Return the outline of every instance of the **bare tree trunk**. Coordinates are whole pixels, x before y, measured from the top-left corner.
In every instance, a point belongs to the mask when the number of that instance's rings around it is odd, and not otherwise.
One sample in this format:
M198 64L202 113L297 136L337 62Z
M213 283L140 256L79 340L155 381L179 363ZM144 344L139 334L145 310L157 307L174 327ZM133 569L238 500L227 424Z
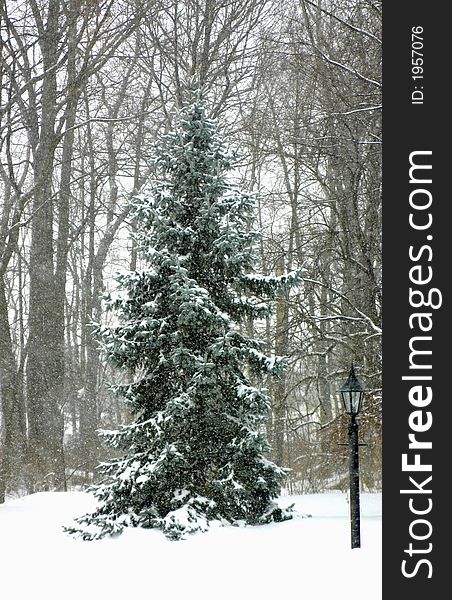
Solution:
M278 465L283 466L285 461L285 435L287 410L286 401L286 371L278 376L279 377L274 387L273 414L274 436L274 445L275 461ZM282 291L278 293L276 304L275 349L276 356L283 356L287 353L288 343L289 312L287 292ZM283 274L285 269L284 260L284 256L278 257L277 270L278 277Z
M57 289L54 272L52 182L55 151L58 141L55 131L57 92L56 72L54 66L58 58L58 23L60 4L58 0L50 0L47 16L46 29L41 40L44 73L42 95L41 125L38 144L34 146L35 186L30 254L30 291L27 375L27 397L29 413L29 443L31 470L35 485L45 489L56 489L61 490L66 488L63 445L64 423L60 404L64 373L64 361L59 340L64 333L64 323L59 318L59 307L56 301Z
M17 373L17 367L14 355L8 318L8 310L4 286L3 277L0 277L0 503L5 501L5 493L10 480L13 476L17 483L21 478L26 446L25 415L25 409L23 400L21 396Z

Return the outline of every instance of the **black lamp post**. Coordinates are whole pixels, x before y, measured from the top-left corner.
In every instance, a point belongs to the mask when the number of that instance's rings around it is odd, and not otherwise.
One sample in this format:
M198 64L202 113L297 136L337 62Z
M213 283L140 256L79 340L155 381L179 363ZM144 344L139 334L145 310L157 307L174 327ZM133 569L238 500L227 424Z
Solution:
M354 548L360 547L360 510L359 487L359 459L358 426L356 417L360 410L364 393L363 389L357 378L352 364L350 372L347 380L340 390L345 412L350 416L350 420L348 432L349 458L350 488L350 509L351 531L351 547Z

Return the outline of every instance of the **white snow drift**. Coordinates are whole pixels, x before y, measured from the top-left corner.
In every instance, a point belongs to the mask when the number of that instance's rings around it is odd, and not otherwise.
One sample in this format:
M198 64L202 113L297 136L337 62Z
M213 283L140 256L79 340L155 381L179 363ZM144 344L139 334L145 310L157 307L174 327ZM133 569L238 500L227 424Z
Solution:
M121 536L90 542L78 540L63 532L62 526L70 523L72 518L94 508L95 501L89 493L39 493L0 505L0 596L2 600L71 600L124 600L138 598L142 600L255 600L299 599L304 600L349 600L350 581L353 577L357 596L372 600L381 600L381 494L362 494L362 548L351 550L347 495L335 493L280 498L281 507L294 502L299 513L310 514L312 518L298 518L283 523L241 528L233 527L214 527L208 533L194 535L183 541L170 541L158 530L126 529Z

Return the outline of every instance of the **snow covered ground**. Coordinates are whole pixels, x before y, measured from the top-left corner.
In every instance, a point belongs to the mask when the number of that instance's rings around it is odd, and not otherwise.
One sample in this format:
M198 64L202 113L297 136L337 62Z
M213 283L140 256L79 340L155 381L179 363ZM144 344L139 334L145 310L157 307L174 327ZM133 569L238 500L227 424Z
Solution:
M128 529L120 537L93 542L76 541L62 531L62 526L94 506L93 497L85 493L39 493L0 505L0 600L67 600L125 600L137 598L141 600L249 600L303 599L308 600L345 600L350 598L350 578L353 577L356 594L370 600L381 600L381 494L363 494L361 500L362 548L351 550L347 497L342 492L281 498L280 504L284 506L294 501L299 512L310 514L312 518L299 518L279 524L240 528L231 527L217 528L179 542L168 541L160 531Z

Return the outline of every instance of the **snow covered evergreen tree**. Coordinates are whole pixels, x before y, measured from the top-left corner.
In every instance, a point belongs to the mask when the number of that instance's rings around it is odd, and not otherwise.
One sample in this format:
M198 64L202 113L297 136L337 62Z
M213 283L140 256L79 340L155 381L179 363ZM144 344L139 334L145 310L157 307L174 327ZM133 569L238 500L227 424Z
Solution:
M259 381L268 374L276 374L283 364L279 358L265 356L260 342L245 336L238 324L268 315L277 290L298 280L295 274L274 278L254 274L256 233L251 230L256 198L235 188L226 177L233 167L233 160L200 102L194 102L180 111L175 131L163 137L156 147L156 168L160 175L134 203L138 229L136 236L145 269L117 276L121 292L108 300L109 308L119 313L119 325L96 328L107 362L129 372L129 383L115 387L130 408L134 421L116 431L103 432L107 442L121 457L101 466L106 480L92 489L100 502L96 512L77 518L78 527L67 529L89 540L120 532L125 526L159 527L173 540L190 532L207 529L210 521L253 524L282 520L288 516L274 502L287 471L264 457L270 448L262 429L269 412L269 400L265 391L251 384L252 377Z

